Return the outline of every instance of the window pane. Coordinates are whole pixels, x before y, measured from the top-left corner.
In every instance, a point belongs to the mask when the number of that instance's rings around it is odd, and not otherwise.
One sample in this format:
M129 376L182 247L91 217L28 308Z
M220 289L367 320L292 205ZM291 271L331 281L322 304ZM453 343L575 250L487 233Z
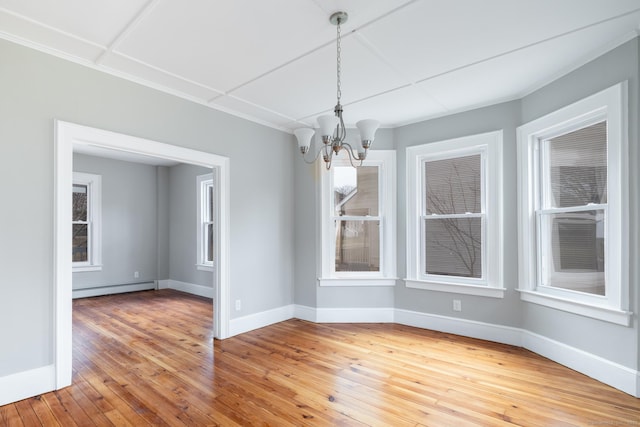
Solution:
M84 262L88 261L88 224L72 224L72 262Z
M482 218L430 218L424 219L425 245L425 274L482 278Z
M210 185L207 188L207 210L208 218L206 218L206 221L212 221L213 219L213 187L214 186Z
M335 271L380 271L380 232L379 221L336 221L336 228L335 232L336 238Z
M606 122L601 122L567 134L553 138L544 142L548 146L549 164L545 175L550 181L550 207L561 207L582 206L592 203L598 204L607 202L607 157Z
M213 245L213 224L207 224L206 237L207 238L206 245L206 261L211 262L213 261L213 252L214 254Z
M333 166L332 171L333 175L335 216L351 215L358 216L377 216L379 211L378 178L379 167L373 166L363 166L356 168L351 167Z
M425 193L425 206L427 214L463 214L468 212L481 213L481 154L434 161L428 161L424 163Z
M542 215L541 222L543 239L547 244L543 248L548 248L549 253L543 255L543 281L545 285L599 295L605 295L604 264L604 241L605 217L604 210L595 210L579 212L559 213Z
M73 184L72 203L72 216L73 221L87 221L87 201L88 185L83 185Z

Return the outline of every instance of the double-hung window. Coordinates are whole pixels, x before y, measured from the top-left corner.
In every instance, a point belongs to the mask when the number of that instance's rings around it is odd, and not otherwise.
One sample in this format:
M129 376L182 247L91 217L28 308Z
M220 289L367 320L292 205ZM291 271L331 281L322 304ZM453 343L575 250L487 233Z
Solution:
M101 270L101 176L93 174L74 172L72 190L72 266L74 272Z
M322 207L322 268L320 284L324 286L391 286L395 284L395 210L395 151L383 150L372 150L361 167L353 168L347 159L334 160L331 169L322 173L321 203Z
M520 235L520 290L524 300L617 323L628 324L629 314L625 312L628 302L628 278L627 219L626 194L627 179L626 159L627 153L624 120L625 84L620 84L518 128Z
M497 297L503 297L502 280L501 227L500 154L502 131L411 147L407 148L407 213L407 260L408 264L407 287Z
M213 269L214 261L214 241L215 237L214 210L214 189L213 174L206 174L197 177L197 198L198 202L197 211L197 261L196 265L198 269L209 271Z

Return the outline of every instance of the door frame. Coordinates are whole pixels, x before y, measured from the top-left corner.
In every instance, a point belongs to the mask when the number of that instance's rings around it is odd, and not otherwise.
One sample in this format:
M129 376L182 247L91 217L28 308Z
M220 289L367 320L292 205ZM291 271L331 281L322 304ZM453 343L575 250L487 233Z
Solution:
M222 339L229 337L230 259L230 235L229 231L230 211L230 162L228 157L81 125L55 119L54 124L54 237L53 260L54 264L53 287L53 305L55 385L57 389L71 385L72 373L72 265L69 257L72 233L71 226L72 210L71 195L74 147L90 146L171 160L181 163L186 163L213 169L217 179L216 201L218 218L217 225L217 238L215 252L218 256L214 276L213 324L215 338Z

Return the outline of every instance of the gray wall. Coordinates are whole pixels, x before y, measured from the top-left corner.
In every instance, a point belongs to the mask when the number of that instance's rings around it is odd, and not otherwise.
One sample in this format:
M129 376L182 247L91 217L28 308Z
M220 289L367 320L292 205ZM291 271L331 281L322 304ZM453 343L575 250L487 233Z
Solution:
M197 236L196 231L198 190L196 184L196 176L211 173L210 169L184 164L169 167L148 165L79 154L73 154L74 171L102 175L102 263L102 271L78 272L73 274L73 290L169 279L213 288L213 273L196 269ZM134 278L134 271L139 271L139 278Z
M517 290L517 256L516 141L515 128L624 80L629 80L629 130L630 210L632 214L630 220L630 265L631 311L638 312L639 257L638 218L637 213L640 207L638 165L640 161L638 145L638 84L639 66L638 39L636 38L520 100L496 105L396 129L395 140L397 146L399 195L398 263L403 278L406 261L404 252L406 227L405 149L409 146L500 129L504 129L503 169L504 189L504 230L505 240L504 277L507 290L504 300L410 289L400 282L396 288L396 307L422 312L461 318L494 324L519 327L634 369L639 365L638 354L639 334L636 315L632 327L625 327L533 304L520 302ZM457 314L451 310L453 297L462 300L463 311Z
M198 192L196 176L212 173L211 169L192 165L180 164L169 168L169 249L168 261L169 269L169 278L178 281L209 287L213 287L213 273L196 269L197 253L197 236L196 232L198 196Z
M4 161L0 173L0 192L4 197L3 206L11 206L0 211L0 342L7 343L0 352L0 377L48 365L53 362L53 202L53 176L54 118L230 157L231 226L230 273L231 298L243 300L243 311L230 314L235 317L280 307L292 303L293 255L293 183L294 139L291 135L266 127L6 41L0 40L0 158Z
M157 166L156 169L157 182L156 180L157 196L156 225L157 245L156 251L157 265L156 280L165 280L170 278L169 270L170 242L169 238L170 222L170 207L169 184L169 167L165 166Z
M146 165L78 154L73 155L73 168L75 172L83 172L102 175L102 271L78 272L73 274L73 289L86 289L95 287L155 281L157 274L157 205L156 166ZM139 278L134 278L134 271L139 272Z
M636 38L521 99L397 128L391 132L389 148L396 148L398 165L398 236L397 254L398 278L406 277L406 147L503 129L504 285L507 289L504 299L499 299L405 288L404 281L399 280L391 296L383 289L335 288L321 288L316 285L318 253L317 213L319 208L315 191L320 181L314 168L304 165L296 165L296 212L299 219L296 225L296 303L316 307L372 307L393 306L397 308L525 329L634 369L640 365L639 352L640 333L636 315L631 327L625 327L521 301L518 294L517 219L516 127L624 80L629 80L629 112L630 228L630 264L631 310L635 312L640 308L638 286L640 279L640 225L637 213L640 209L638 126L640 119L638 92L638 80L640 65L639 42ZM453 298L462 300L463 312L452 311Z
M319 216L320 206L317 192L320 185L320 173L325 173L325 169L319 170L316 164L311 165L305 164L301 159L295 158L295 165L296 178L295 183L295 205L296 213L295 236L296 247L295 256L295 283L294 296L296 304L312 307L335 307L388 308L394 306L394 290L390 287L373 287L363 286L346 288L334 287L319 287L316 282L320 274L320 264L319 253L320 247ZM390 129L379 129L371 149L387 150L394 149L394 131ZM307 154L307 158L312 158L319 146L316 140L315 146Z
M638 145L639 101L639 39L635 38L580 68L522 99L522 122L525 123L622 81L628 80L629 110L629 189L630 223L629 229L630 245L630 276L631 311L637 313L640 306L638 302L638 285L640 281L639 222L640 194L638 165L640 165L640 151ZM639 333L636 314L632 327L624 327L551 309L533 304L525 304L522 311L523 327L531 331L635 369L639 365L638 354Z
M503 232L505 237L504 244L504 286L507 290L503 299L448 293L407 288L403 281L398 282L395 294L396 308L479 321L489 323L516 327L520 326L520 299L516 291L518 274L517 267L517 238L516 175L516 135L515 130L519 122L520 108L520 101L513 101L398 128L395 132L398 164L398 263L400 279L406 276L406 148L412 146L503 129ZM452 307L453 298L462 301L462 312L453 312Z

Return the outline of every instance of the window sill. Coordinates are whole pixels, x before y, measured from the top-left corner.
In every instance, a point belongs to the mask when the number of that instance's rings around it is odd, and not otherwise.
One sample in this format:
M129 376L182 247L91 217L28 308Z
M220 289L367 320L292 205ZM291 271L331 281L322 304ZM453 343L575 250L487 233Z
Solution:
M521 300L524 301L584 316L629 327L633 313L626 311L614 309L609 307L597 306L583 303L572 300L540 293L528 290L517 289L521 295Z
M319 286L326 287L343 287L366 286L378 286L382 287L386 286L390 287L395 286L397 278L367 277L352 277L350 278L318 278Z
M74 266L72 267L72 271L73 273L80 272L101 271L102 269L102 265L87 265L85 266Z
M435 291L479 296L495 298L504 298L504 294L505 288L499 288L493 287L462 284L455 284L443 283L420 281L412 279L405 279L406 287L411 288Z
M196 269L202 271L214 272L214 268L212 265L196 264Z

